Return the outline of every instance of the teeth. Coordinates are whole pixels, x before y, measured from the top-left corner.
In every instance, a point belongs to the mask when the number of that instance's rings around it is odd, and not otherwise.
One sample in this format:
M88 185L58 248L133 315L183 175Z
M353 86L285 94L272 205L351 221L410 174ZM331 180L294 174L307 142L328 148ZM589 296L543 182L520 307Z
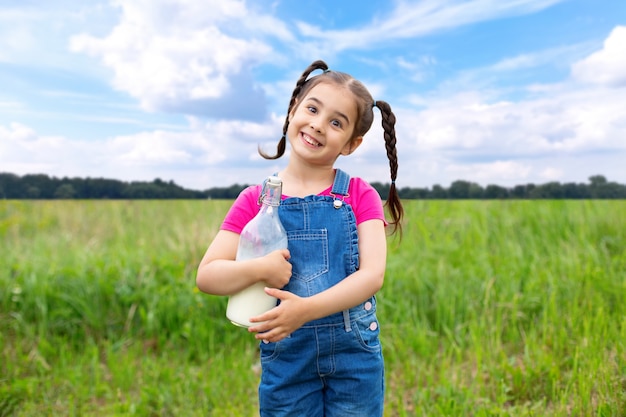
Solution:
M322 145L311 137L307 135L303 135L304 140L308 143L312 145L318 147Z

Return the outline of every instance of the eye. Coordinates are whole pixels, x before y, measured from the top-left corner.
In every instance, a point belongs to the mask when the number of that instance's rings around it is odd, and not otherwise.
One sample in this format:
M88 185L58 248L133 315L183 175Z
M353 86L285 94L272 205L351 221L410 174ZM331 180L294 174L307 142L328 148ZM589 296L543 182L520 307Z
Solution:
M343 127L341 120L335 119L331 121L331 123L334 127L341 128Z
M314 106L307 106L307 110L312 113L316 113L317 112L317 108Z

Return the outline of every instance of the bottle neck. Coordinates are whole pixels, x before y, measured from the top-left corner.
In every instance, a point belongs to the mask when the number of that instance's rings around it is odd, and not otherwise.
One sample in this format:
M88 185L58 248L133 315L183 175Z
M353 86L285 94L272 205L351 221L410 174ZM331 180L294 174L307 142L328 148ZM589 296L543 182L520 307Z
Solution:
M282 194L282 184L280 183L276 184L268 182L265 183L261 196L261 201L262 205L267 206L277 207L280 205Z

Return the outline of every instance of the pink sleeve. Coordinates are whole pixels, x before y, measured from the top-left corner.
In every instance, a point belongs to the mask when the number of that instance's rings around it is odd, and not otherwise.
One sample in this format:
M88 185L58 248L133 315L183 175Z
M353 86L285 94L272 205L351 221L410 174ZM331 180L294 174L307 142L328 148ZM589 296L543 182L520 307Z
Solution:
M368 220L378 219L387 224L385 220L383 204L379 194L372 186L361 178L356 177L351 179L351 187L350 191L351 195L350 202L355 213L356 221L357 225Z
M260 206L257 204L259 195L261 191L261 185L255 185L248 187L241 192L227 213L220 229L234 232L235 233L240 234L244 226L258 213Z

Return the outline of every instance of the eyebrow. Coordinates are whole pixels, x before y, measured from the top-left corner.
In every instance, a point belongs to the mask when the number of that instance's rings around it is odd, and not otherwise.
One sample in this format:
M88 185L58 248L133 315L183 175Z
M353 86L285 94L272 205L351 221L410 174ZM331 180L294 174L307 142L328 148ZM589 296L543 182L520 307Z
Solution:
M341 112L337 111L334 112L339 116L339 117L344 118L347 123L350 124L350 120L348 117L348 116ZM323 105L322 101L321 101L315 97L308 97L307 100L309 100L313 101L319 105Z

